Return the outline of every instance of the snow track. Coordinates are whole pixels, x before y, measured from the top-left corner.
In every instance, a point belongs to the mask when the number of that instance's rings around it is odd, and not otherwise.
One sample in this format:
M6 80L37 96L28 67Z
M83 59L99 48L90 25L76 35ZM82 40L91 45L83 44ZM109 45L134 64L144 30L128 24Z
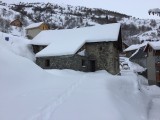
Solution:
M160 96L156 96L158 97L153 98L150 105L151 106L149 112L149 120L160 120L160 113L159 115L160 109Z
M66 99L70 97L71 95L75 90L76 89L81 85L84 80L85 76L82 76L82 78L78 80L76 80L76 82L71 85L67 90L56 99L52 100L52 103L50 103L43 107L37 114L27 120L51 120L53 117L54 113L58 107L66 101Z

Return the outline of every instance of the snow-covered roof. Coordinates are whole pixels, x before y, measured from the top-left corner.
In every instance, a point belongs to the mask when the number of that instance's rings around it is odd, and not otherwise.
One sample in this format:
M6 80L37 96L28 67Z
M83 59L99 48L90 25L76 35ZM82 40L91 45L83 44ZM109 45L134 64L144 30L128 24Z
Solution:
M28 29L35 28L40 26L43 22L38 22L40 23L35 23L31 24L25 28Z
M52 56L69 55L74 54L87 42L100 42L117 41L118 39L119 32L120 28L120 24L119 23L116 23L112 24L100 25L89 27L72 29L58 30L51 30L43 31L34 38L31 42L31 44L42 45L50 45L35 55L38 57L47 56Z
M147 45L148 42L145 42L141 44L135 44L130 46L124 50L125 52L139 49L140 48Z
M144 48L145 50L146 46L142 46L144 47L139 48L130 56L130 60L139 59L141 58L145 58L147 53L145 51L144 53Z
M156 41L158 42L149 42L148 44L155 50L160 50L160 41Z

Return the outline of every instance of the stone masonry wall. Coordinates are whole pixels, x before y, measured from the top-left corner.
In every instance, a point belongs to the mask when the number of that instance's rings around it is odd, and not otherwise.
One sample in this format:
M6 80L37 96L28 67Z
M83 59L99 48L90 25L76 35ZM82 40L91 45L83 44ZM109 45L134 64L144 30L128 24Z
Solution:
M75 56L64 56L48 57L41 57L37 58L36 63L44 69L71 69L81 71L85 71L86 73L87 69L87 68L83 66L82 65L82 59L84 60L87 58L77 55L73 55ZM50 65L48 68L45 64L46 60L49 60L50 61Z
M88 57L88 59L95 59L96 61L96 70L105 70L112 74L115 74L119 73L119 53L117 49L117 48L113 45L117 43L109 42L102 42L100 43L87 43L86 46L86 53Z

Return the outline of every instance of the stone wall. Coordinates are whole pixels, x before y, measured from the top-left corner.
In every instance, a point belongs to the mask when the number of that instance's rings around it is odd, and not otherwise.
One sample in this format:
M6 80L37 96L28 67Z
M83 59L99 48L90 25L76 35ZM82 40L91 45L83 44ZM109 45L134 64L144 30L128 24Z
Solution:
M111 73L111 74L115 74L119 73L119 53L115 45L117 43L111 42L101 42L97 43L86 43L86 54L88 58L88 60L90 60L95 59L96 61L96 70L105 70Z
M97 43L86 43L76 54L72 56L60 56L54 57L38 57L36 62L37 62L38 65L45 69L71 69L76 70L90 72L92 67L91 65L91 61L95 61L95 70L105 70L112 74L116 74L119 73L119 53L116 46L117 42L101 42ZM77 55L79 54L77 53L85 49L85 56L83 56ZM46 64L46 60L47 60L51 63L50 64L47 68ZM82 65L82 59L84 63L85 61L85 65Z
M81 71L87 72L88 71L86 66L82 66L82 60L86 60L86 58L78 55L74 55L72 56L64 56L48 57L41 57L37 58L36 63L44 69L71 69ZM49 60L50 63L49 64L51 65L47 66L45 64L46 60Z

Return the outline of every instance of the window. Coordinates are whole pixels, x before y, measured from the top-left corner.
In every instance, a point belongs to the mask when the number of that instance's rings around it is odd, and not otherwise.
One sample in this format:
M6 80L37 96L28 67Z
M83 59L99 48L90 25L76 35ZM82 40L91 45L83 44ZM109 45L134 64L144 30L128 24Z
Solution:
M45 67L49 67L50 65L50 60L48 59L46 60L45 61Z
M83 67L87 66L85 64L85 60L82 59L82 67Z

